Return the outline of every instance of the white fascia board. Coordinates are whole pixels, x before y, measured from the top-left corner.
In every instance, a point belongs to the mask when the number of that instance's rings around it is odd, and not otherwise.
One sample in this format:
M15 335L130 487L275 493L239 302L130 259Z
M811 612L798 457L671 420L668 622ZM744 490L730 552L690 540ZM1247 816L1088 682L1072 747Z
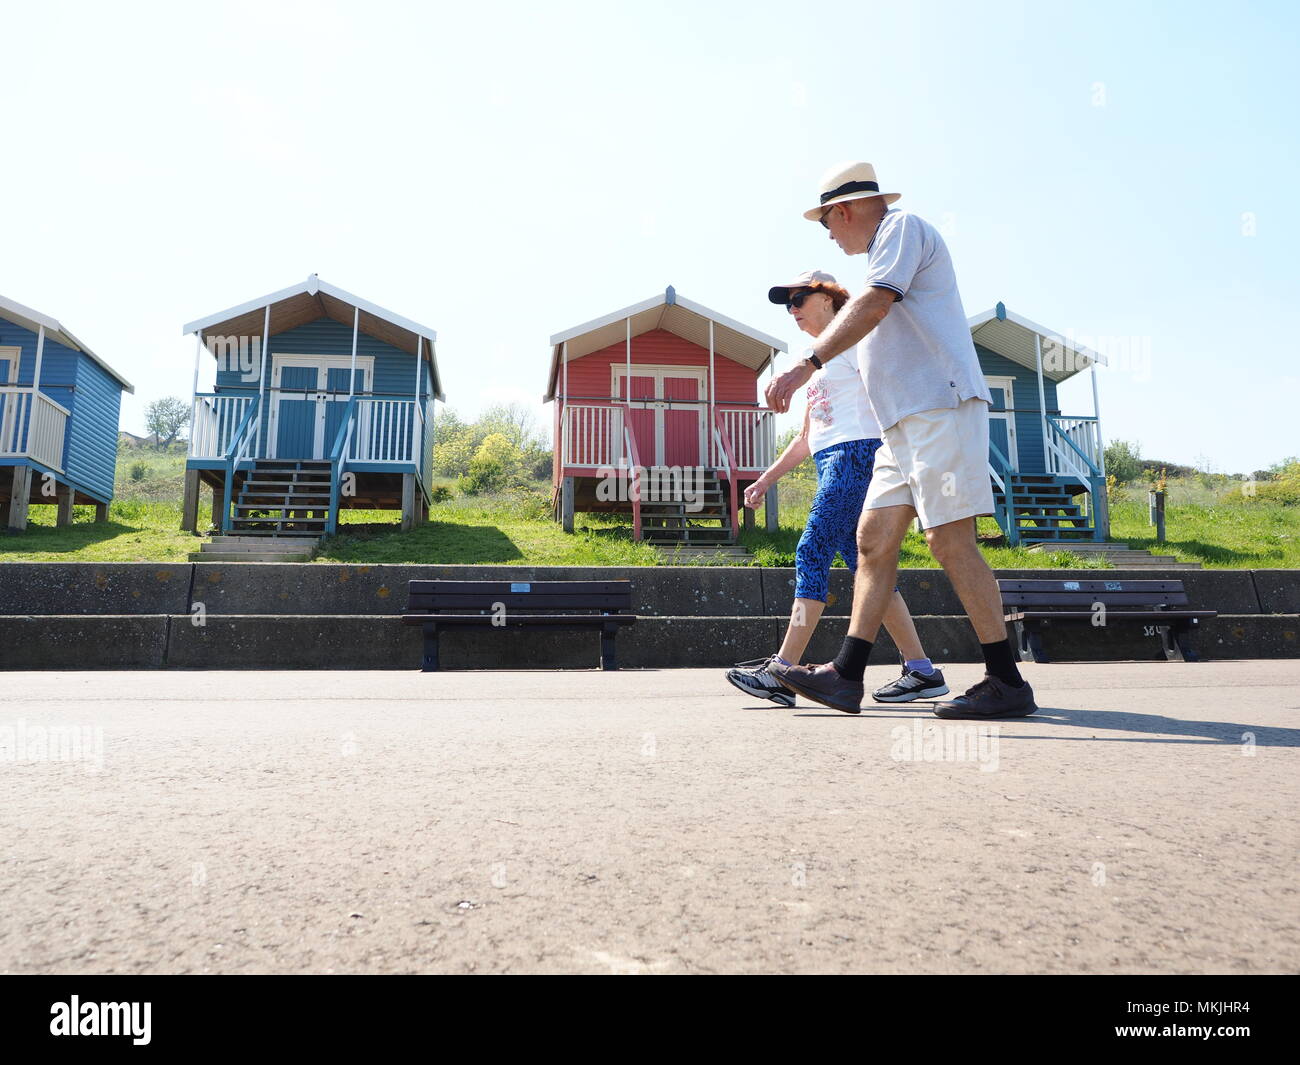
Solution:
M1004 308L1004 319L1038 336L1043 340L1066 341L1064 335L1040 325L1033 321ZM1108 365L1104 356L1083 345L1072 342L1066 345L1070 350L1091 360L1099 365ZM995 308L968 318L968 325L973 334L979 327L999 319Z
M56 320L35 310L0 296L0 315L14 321L23 327L37 333L43 327L46 338L65 347L85 354L122 385L127 392L134 394L134 386L119 374L102 359Z
M550 344L557 346L574 338L661 305L666 304L666 295L661 293L651 298L554 335L550 339Z
M437 340L436 331L398 315L379 306L320 280L314 274L303 282L186 324L183 328L183 335L187 335L253 311L260 310L300 294L314 294L322 292L372 315L427 339L431 344Z
M298 294L315 292L317 286L314 278L309 278L307 281L214 314L186 324L183 328L183 335L206 329L211 326L281 301Z
M432 343L436 342L437 336L436 331L397 314L318 279L316 283L317 290L359 309L424 338Z
M753 329L708 308L684 298L679 295L676 300L677 305L709 319L734 331L784 353L789 351L785 342Z

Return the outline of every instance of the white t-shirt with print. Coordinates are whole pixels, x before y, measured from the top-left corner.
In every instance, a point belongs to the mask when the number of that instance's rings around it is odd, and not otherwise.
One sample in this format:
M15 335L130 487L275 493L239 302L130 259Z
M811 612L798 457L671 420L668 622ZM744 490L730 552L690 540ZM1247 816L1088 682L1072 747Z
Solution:
M844 356L831 360L813 374L808 383L806 393L808 405L808 444L813 454L834 444L852 440L880 438L880 428L872 412L858 367L858 361L847 351Z

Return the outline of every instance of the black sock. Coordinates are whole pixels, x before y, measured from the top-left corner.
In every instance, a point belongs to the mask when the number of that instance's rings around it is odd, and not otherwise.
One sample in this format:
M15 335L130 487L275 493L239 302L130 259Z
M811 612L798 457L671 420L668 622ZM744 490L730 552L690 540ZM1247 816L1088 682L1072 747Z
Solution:
M846 635L839 653L833 662L835 668L846 680L862 682L872 646L871 642Z
M985 660L987 672L1013 687L1023 687L1024 681L1018 669L1009 639L1004 639L990 643L981 643L981 649Z

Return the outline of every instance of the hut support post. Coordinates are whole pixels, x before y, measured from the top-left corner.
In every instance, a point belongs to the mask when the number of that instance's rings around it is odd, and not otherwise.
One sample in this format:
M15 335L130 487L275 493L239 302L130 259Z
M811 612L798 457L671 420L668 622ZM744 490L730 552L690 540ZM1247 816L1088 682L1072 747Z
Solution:
M777 488L774 486L765 493L765 527L768 532L778 532L778 511Z
M18 531L25 531L27 524L32 467L25 465L15 465L12 469L12 483L7 524L7 528Z
M71 485L65 484L56 484L57 509L56 514L56 526L66 526L72 524L74 492Z
M705 432L705 439L710 452L712 447L714 427L715 389L715 369L714 365L715 347L714 322L710 318L709 323L709 355L708 372L709 376L708 387L707 425Z
M202 346L202 330L195 330L196 342L192 386L192 401L190 418L189 422L191 443L193 442L196 426L196 418L198 399L197 395Z
M181 530L197 534L197 516L200 476L198 469L186 469L184 474L182 518Z
M402 473L402 520L401 525L402 531L410 531L416 526L416 498L418 491L415 473Z
M1045 470L1052 472L1052 464L1048 447L1048 426L1046 414L1045 395L1043 376L1043 367L1040 336L1036 332L1034 337L1036 361L1038 391L1040 400L1040 414Z
M561 506L563 531L567 533L574 533L574 479L571 475L562 478L561 499Z
M1110 541L1110 527L1109 504L1107 493L1107 475L1105 463L1104 444L1100 428L1099 400L1095 360L1090 367L1091 384L1094 402L1094 416L1096 423L1098 466L1100 470L1101 485L1093 502L1094 514L1094 524L1098 540Z
M270 448L269 438L262 445L262 428L264 424L269 425L269 419L264 420L265 404L265 389L268 370L271 305L267 304L264 315L264 328L261 346L261 357L259 365L259 393L253 453L254 457L268 453ZM267 449L264 453L263 446Z

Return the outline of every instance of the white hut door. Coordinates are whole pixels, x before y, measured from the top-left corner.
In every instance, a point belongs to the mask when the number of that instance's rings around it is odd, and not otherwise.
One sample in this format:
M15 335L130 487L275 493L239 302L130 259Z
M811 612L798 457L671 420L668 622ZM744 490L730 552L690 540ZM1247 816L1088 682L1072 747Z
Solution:
M19 427L18 413L20 396L16 392L7 390L0 394L0 453L16 453L20 442L17 438ZM20 348L0 349L0 385L14 384L17 380L17 368Z
M268 440L270 458L323 460L333 443L349 398L348 383L349 357L273 356L273 367ZM357 362L356 390L359 395L368 391L372 370L372 357Z
M989 440L991 446L996 446L1010 462L1010 471L1014 472L1018 471L1018 453L1016 435L1014 407L1013 378L1007 377L987 377L986 381L993 398L989 411Z

